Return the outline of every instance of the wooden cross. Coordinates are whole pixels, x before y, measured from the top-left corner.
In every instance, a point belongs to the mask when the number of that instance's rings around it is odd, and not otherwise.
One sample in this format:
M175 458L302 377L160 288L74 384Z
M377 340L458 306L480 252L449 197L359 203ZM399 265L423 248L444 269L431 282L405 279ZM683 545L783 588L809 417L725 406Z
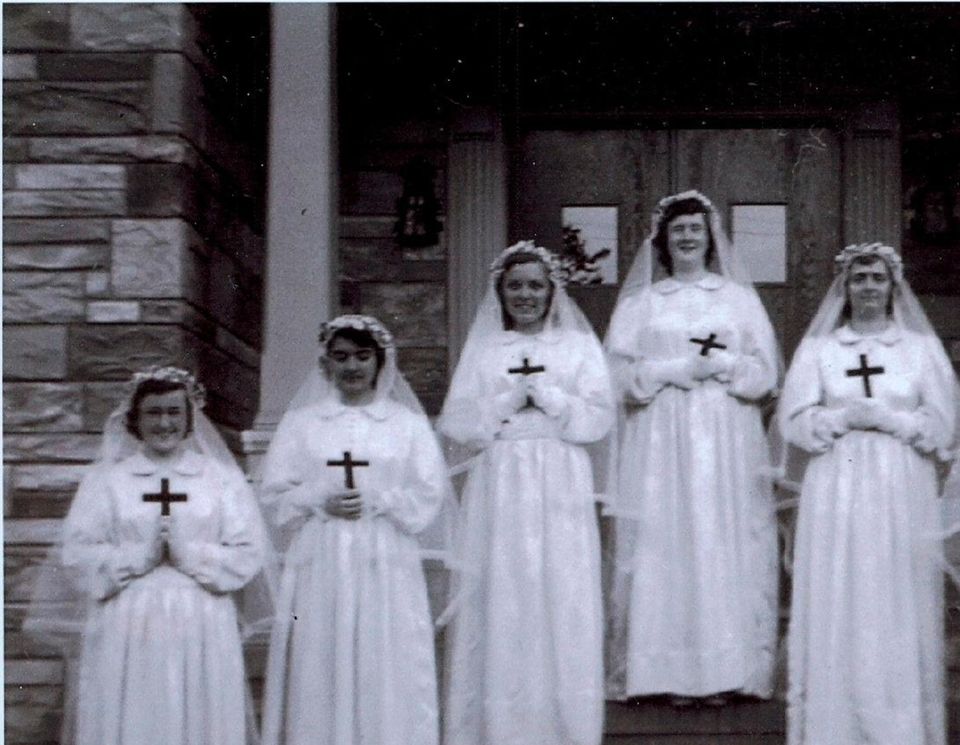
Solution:
M861 377L866 397L872 397L872 392L870 382L870 376L882 374L885 372L885 368L881 366L869 367L866 354L859 354L860 363L860 367L846 370L846 376L851 377Z
M523 357L523 366L508 369L508 374L519 374L525 376L537 373L545 372L545 366L539 365L531 366L527 357Z
M727 349L727 345L716 342L717 335L715 333L711 333L707 339L689 338L689 342L701 345L700 356L707 356L712 348L720 349Z
M145 502L159 502L161 505L161 516L170 516L170 504L174 502L184 502L188 501L188 495L185 493L171 493L169 490L169 480L166 478L162 478L160 492L143 494L142 499Z
M327 466L334 467L344 467L345 485L347 489L355 489L353 474L353 467L364 467L369 466L369 461L357 460L352 460L352 455L350 451L344 451L342 460L327 460Z

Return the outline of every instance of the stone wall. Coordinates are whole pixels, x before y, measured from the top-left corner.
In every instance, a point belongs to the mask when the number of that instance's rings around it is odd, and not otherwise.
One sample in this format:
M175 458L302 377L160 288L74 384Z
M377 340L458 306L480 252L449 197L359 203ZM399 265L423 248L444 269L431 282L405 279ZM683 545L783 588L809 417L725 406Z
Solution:
M403 190L402 169L415 158L422 157L436 169L435 193L440 202L441 221L445 202L447 130L441 121L421 120L358 128L341 125L340 246L339 262L340 302L343 312L361 312L377 316L393 331L399 345L399 365L431 415L439 412L447 382L447 276L445 231L441 231L438 244L423 248L401 248L394 234L398 201Z
M122 393L122 383L133 370L150 363L174 363L194 368L211 390L209 413L230 433L250 426L256 412L261 326L261 279L263 263L264 179L269 22L267 6L220 7L173 4L5 5L4 10L3 171L4 456L6 687L6 740L14 744L55 741L59 722L61 662L17 632L31 570L54 535L86 462L93 458L103 421Z

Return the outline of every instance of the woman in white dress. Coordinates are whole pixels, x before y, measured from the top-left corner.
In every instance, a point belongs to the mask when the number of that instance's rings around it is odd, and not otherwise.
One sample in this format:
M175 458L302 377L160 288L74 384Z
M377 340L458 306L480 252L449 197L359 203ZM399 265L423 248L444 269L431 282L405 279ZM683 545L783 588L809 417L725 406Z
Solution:
M312 374L280 422L267 454L261 486L271 521L289 537L267 670L263 731L264 745L437 745L439 733L434 637L418 535L434 522L452 492L440 449L418 400L397 370L395 341L386 328L372 317L346 314L321 326L320 369Z
M774 504L769 477L769 452L762 421L762 405L778 388L779 353L772 328L761 301L726 244L715 207L701 193L689 191L662 199L654 214L651 234L641 247L619 297L605 342L622 405L615 462L610 467L617 495L607 512L615 517L610 575L607 661L608 694L617 699L672 693L675 705L690 705L694 696L720 706L730 693L770 697L777 638L778 551Z
M440 417L439 430L476 454L463 492L457 546L463 567L453 601L456 612L447 634L445 745L598 745L602 734L603 708L600 555L592 468L584 445L603 439L612 424L613 404L608 371L599 341L564 289L562 273L552 253L527 241L506 249L493 264L489 286L469 334Z
M259 573L265 554L265 532L254 496L216 431L202 413L203 390L190 373L177 368L150 368L133 376L130 395L107 421L100 459L84 477L65 520L61 568L72 577L87 598L78 617L74 616L81 638L78 681L68 681L68 711L74 710L76 721L68 723L66 741L82 745L232 745L256 740L245 676L237 609L233 595ZM70 617L55 619L38 608L26 624L34 633L69 633Z
M846 247L837 258L839 273L794 358L786 381L778 415L784 438L810 455L801 490L795 546L792 609L789 638L788 742L792 745L944 745L944 618L937 464L950 456L956 440L956 377L942 346L903 277L901 259L889 245L863 244Z

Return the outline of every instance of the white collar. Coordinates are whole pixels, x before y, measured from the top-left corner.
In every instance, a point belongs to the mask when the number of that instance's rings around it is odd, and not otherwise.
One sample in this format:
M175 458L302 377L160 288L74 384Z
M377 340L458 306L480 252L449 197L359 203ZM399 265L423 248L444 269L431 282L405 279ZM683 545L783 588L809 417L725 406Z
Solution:
M836 329L835 335L840 343L849 345L858 343L865 340L876 340L889 347L902 339L901 329L894 323L890 323L882 332L871 334L861 334L852 329L848 323Z
M168 463L159 463L149 458L141 449L127 459L124 464L126 468L131 474L141 476L150 476L155 474L162 468L167 468L177 474L184 476L196 476L203 472L204 460L199 453L191 449L184 449L179 458Z
M316 411L322 419L328 420L336 418L350 412L362 413L372 419L379 421L387 419L391 412L387 399L378 399L367 405L355 406L345 404L336 396L332 396L314 406Z
M653 284L652 287L659 293L664 295L673 293L683 289L688 289L694 287L707 290L716 290L723 286L727 280L723 277L712 272L708 272L702 277L694 282L682 282L672 277L668 277Z
M511 330L504 330L501 336L502 344L508 345L528 343L532 341L536 343L555 344L561 341L561 334L559 330L555 328L547 328L535 334L526 334Z

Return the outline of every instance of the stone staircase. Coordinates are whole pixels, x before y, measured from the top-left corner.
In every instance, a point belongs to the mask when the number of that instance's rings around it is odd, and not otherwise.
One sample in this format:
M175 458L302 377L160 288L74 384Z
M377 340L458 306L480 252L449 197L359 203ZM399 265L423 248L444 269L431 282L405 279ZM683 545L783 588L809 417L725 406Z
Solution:
M673 706L664 698L649 698L637 703L607 702L604 745L783 745L785 741L785 707L782 701L735 700L722 707L701 706L679 709Z

